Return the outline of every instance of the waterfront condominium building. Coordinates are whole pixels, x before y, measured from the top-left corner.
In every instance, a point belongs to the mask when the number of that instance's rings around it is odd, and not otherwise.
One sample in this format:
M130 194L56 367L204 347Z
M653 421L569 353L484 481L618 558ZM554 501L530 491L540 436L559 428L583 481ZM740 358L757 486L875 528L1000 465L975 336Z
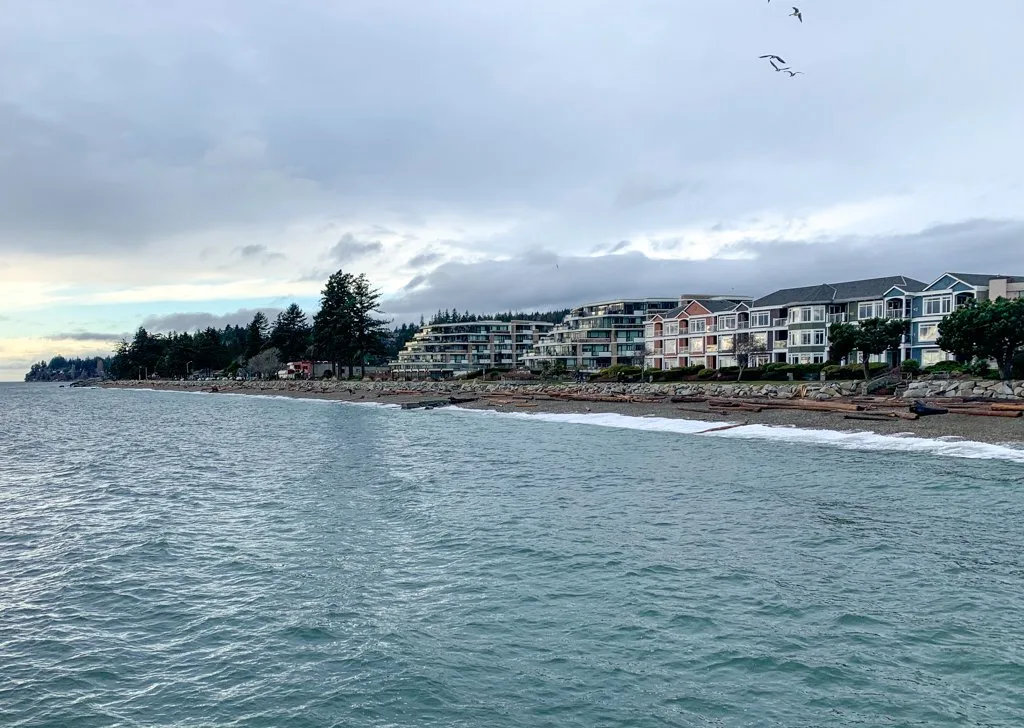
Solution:
M894 285L883 294L884 309L896 308L905 311L910 319L910 332L905 341L904 358L913 358L925 367L945 360L954 359L953 355L940 349L937 344L939 323L948 314L973 301L1020 298L1024 289L1024 277L1003 275L952 273L944 273L928 285Z
M679 306L679 297L624 299L591 303L572 309L563 322L544 334L525 358L528 367L535 370L562 365L569 371L594 372L613 365L642 365L644 354L644 323L648 315Z
M652 314L647 319L645 329L645 367L655 369L670 369L678 367L700 366L712 369L735 365L737 348L749 328L749 311L750 297L695 294L681 296L677 306L669 310Z
M831 324L839 322L855 323L859 320L878 317L910 319L909 295L905 292L924 288L926 284L905 276L890 276L877 278L778 290L753 301L749 309L751 334L762 335L766 353L770 355L770 361L797 364L822 363L828 360L828 330ZM880 360L890 356L896 365L907 353L902 349L874 358Z
M523 366L525 356L541 335L552 328L553 324L547 322L518 320L509 322L491 320L459 323L435 324L426 326L413 337L389 366L394 374L409 376L448 376L486 369L508 370Z

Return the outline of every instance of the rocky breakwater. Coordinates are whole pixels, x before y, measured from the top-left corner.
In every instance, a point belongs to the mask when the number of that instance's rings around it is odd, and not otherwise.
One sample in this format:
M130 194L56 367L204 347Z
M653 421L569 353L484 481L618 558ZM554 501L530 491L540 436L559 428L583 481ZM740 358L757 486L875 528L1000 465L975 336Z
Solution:
M911 382L901 395L905 399L975 398L1014 399L1024 398L1024 382L966 379L926 380L922 379Z
M582 394L648 397L687 396L702 396L720 398L748 398L829 400L855 395L860 387L857 382L825 382L749 384L730 382L618 383L534 383L466 381L454 380L441 382L429 381L416 382L267 380L245 381L206 381L116 382L111 386L147 387L201 391L272 393L364 394L375 398L396 395L450 396L513 393L539 395Z

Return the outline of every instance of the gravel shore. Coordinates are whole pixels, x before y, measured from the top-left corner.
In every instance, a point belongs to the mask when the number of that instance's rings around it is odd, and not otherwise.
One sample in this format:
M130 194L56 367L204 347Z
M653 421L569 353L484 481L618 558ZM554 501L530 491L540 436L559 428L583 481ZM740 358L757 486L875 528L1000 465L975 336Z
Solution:
M468 409L489 409L501 412L575 414L613 413L633 417L654 417L838 431L875 433L885 435L912 435L925 438L960 438L987 443L1024 445L1024 418L981 417L956 414L937 415L914 420L868 421L845 419L842 413L789 410L765 410L761 412L730 412L726 414L709 411L708 405L700 403L674 404L667 401L647 403L561 401L541 399L507 404L514 395L504 393L496 397L483 397L456 405ZM129 382L104 382L103 387L140 388L173 391L199 391L216 387L219 393L309 398L351 402L399 404L445 398L445 394L433 393L391 395L359 386L344 388L342 382L327 391L307 391L302 388L261 390L231 382L211 382L200 388L195 382ZM461 392L460 397L473 396Z

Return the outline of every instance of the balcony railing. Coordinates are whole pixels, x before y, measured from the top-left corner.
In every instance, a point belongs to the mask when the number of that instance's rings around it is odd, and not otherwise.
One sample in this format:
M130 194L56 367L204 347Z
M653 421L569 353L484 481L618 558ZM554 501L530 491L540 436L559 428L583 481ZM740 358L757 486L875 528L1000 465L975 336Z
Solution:
M775 340L773 348L778 349L783 349L787 348L788 340L782 339L780 340Z
M713 354L718 352L718 345L714 344L708 344L705 349L707 354Z
M777 318L773 320L773 327L779 328L782 327L786 327L788 324L788 319L784 318Z
M848 319L848 315L845 313L837 313L833 314L828 314L826 319L828 323L845 323Z

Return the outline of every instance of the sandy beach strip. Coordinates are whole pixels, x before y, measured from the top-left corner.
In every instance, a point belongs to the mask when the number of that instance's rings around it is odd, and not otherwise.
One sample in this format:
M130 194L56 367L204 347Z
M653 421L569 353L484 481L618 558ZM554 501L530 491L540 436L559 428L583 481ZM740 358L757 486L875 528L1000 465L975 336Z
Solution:
M358 382L337 382L328 387L312 386L267 386L261 389L251 383L148 381L104 382L103 387L197 392L217 388L217 393L256 395L329 400L343 402L401 404L457 398L473 400L458 402L454 406L472 410L487 409L502 412L584 415L588 414L613 413L629 417L651 417L745 424L852 432L867 432L885 435L911 435L924 438L958 438L994 444L1024 443L1024 418L981 417L951 413L908 420L865 421L845 418L842 413L780 409L776 410L723 412L704 403L675 404L667 400L654 402L611 402L565 401L541 397L533 398L534 388L527 385L518 390L482 393L467 391L425 391L413 394L393 394L372 389Z

